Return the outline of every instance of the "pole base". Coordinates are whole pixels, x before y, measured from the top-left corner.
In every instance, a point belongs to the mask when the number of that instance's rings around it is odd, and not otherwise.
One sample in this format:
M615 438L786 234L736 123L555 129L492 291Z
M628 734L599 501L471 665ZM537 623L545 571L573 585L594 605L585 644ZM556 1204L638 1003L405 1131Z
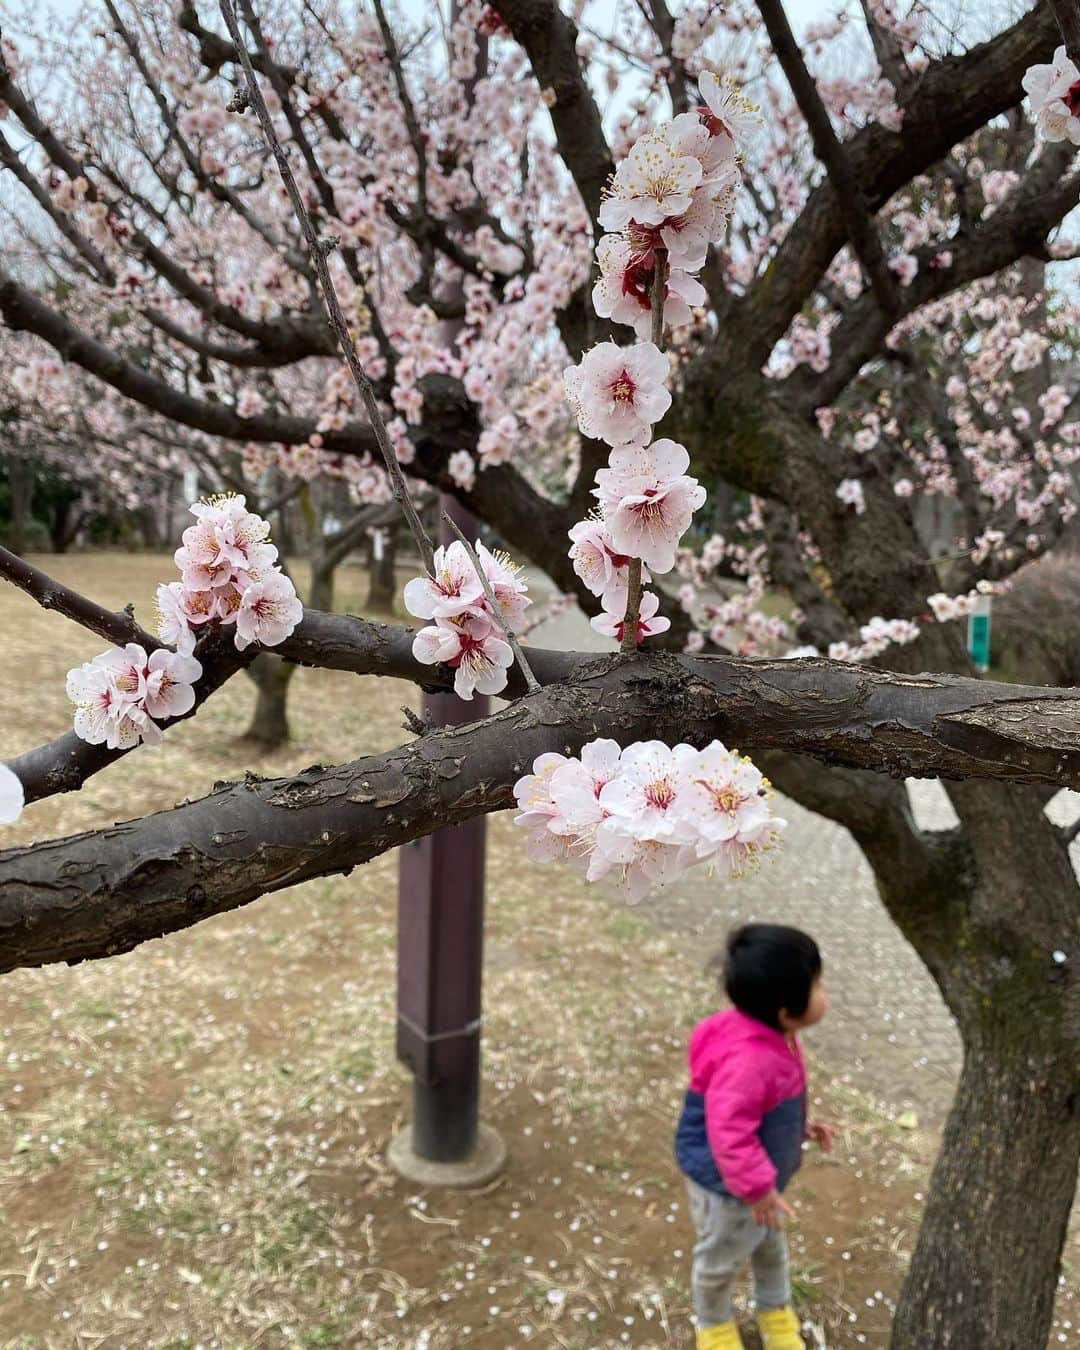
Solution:
M468 1189L482 1186L496 1177L504 1169L507 1153L506 1146L500 1135L493 1129L483 1124L478 1124L476 1146L466 1158L451 1162L434 1161L416 1154L413 1145L413 1128L410 1122L392 1137L387 1153L387 1160L394 1171L407 1180L424 1187L442 1187Z

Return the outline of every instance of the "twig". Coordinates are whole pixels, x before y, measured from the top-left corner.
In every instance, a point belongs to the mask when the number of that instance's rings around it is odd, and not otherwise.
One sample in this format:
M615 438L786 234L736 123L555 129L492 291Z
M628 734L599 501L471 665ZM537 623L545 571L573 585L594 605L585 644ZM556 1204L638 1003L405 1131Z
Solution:
M390 479L393 496L403 511L428 573L434 572L434 549L409 494L372 386L360 361L339 301L326 259L338 241L319 237L304 203L257 82L246 44L242 39L232 0L219 0L219 8L236 48L247 84L247 97L256 113L274 157L311 255L332 327L361 397Z
M896 315L900 308L895 282L888 268L873 216L860 190L846 150L837 137L816 85L805 63L785 13L782 0L757 0L757 5L776 56L787 78L797 103L808 125L815 151L825 168L840 205L852 246L879 306L888 318Z
M529 693L536 693L541 687L531 669L516 636L501 610L490 583L475 551L457 524L447 513L443 511L442 518L463 546L475 570L497 622L504 633L524 677Z
M57 581L5 548L0 547L0 574L27 593L45 609L57 611L117 646L123 646L130 642L138 643L150 653L163 645L158 639L143 629L129 613L110 611Z
M642 586L642 562L640 558L632 558L628 564L628 588L620 650L622 654L633 655L637 650ZM654 274L650 298L652 319L651 340L660 350L664 349L664 324L663 317L667 270L667 250L657 249L655 253Z

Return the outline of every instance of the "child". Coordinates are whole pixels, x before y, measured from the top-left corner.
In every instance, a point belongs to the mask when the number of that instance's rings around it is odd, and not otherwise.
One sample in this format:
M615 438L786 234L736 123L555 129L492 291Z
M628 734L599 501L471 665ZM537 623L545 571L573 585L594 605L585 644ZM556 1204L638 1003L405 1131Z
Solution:
M797 1316L793 1310L783 1218L795 1214L781 1194L800 1164L804 1136L817 1141L825 1152L831 1151L836 1131L827 1124L806 1124L806 1073L796 1032L819 1021L828 1009L820 952L814 940L795 928L750 923L729 935L723 981L734 1008L711 1015L694 1029L689 1044L690 1085L676 1135L676 1158L686 1176L692 1215L699 1239L694 1248L692 1278L698 1350L741 1350L743 1344L734 1319L730 1286L748 1257L752 1267L759 1325L765 1350L804 1350Z

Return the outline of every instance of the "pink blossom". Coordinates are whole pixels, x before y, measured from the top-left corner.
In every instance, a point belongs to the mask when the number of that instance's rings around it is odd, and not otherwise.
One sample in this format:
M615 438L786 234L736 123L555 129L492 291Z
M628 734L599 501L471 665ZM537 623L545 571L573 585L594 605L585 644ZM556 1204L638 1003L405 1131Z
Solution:
M758 108L747 100L731 77L722 80L715 73L706 71L699 77L698 86L705 105L700 111L700 116L710 134L726 136L737 151L744 152L763 124Z
M464 613L452 618L437 618L434 625L421 629L414 638L412 647L413 657L424 664L446 663L455 669L454 691L461 698L471 702L474 691L484 694L497 694L507 685L507 672L513 661L513 650L497 633L488 614Z
M192 685L202 676L202 667L199 661L187 654L159 649L152 652L146 665L144 707L151 717L167 720L189 712L195 705L195 693Z
M573 543L569 552L575 573L580 577L592 594L599 596L608 591L627 586L627 566L630 560L629 556L617 553L612 544L609 528L602 519L588 519L576 524L568 533ZM643 567L642 582L650 581L648 569Z
M612 179L608 195L600 206L599 221L604 230L622 230L633 220L643 225L659 225L669 217L681 215L688 210L703 173L700 161L689 155L680 155L664 136L656 133L645 133L637 141L626 158L620 163Z
M550 752L538 756L534 762L533 772L518 779L514 786L514 795L521 814L514 817L514 824L523 826L530 831L525 847L529 857L538 862L568 857L573 840L562 830L554 831L548 827L553 823L562 824L560 814L551 797L551 779L557 769L569 761L561 754Z
M474 458L467 450L462 449L452 453L447 462L447 470L452 480L458 488L465 492L471 491L475 483L476 473L476 464Z
M900 253L889 261L889 268L897 278L902 286L909 286L917 274L918 270L918 259L910 253Z
M635 254L629 241L620 235L604 235L597 249L597 260L602 274L593 289L593 306L599 317L609 317L616 323L632 326L640 339L648 340L652 325L652 290L655 267L655 253L647 267ZM664 295L664 327L670 328L688 324L692 319L691 306L705 305L708 295L699 282L684 271L673 267L668 273Z
M526 609L532 602L526 595L527 585L520 575L521 569L506 552L500 550L492 553L477 539L475 547L482 568L494 595L503 620L512 628L516 628Z
M264 646L277 646L290 635L303 617L303 607L297 596L292 582L282 574L276 572L244 589L241 604L236 614L236 630L234 639L237 650L243 651L252 643L257 642Z
M1026 72L1021 82L1023 89L1028 93L1038 129L1044 139L1053 143L1068 139L1074 144L1080 144L1080 71L1066 53L1066 48L1063 44L1057 48L1051 64L1031 66Z
M610 817L614 817L620 832L636 839L683 845L693 842L694 834L681 809L681 797L689 785L685 765L698 753L686 744L671 748L659 740L632 744L623 751L616 776L604 786L599 795L599 804Z
M836 497L846 505L854 506L856 514L863 514L866 510L864 494L861 482L855 479L846 478L841 481L836 490Z
M902 477L893 484L893 489L896 496L902 498L908 498L912 496L915 490L915 486L911 479L906 477Z
M689 456L683 445L665 437L646 447L635 446L613 449L608 468L597 471L594 494L598 497L610 532L612 546L618 553L641 558L656 573L670 572L675 562L675 550L694 513L706 500L706 490L684 471L689 467Z
M613 637L621 643L623 635L627 594L624 589L616 589L603 594L601 598L603 613L590 618L590 625L597 632L603 635ZM654 592L644 591L640 602L637 640L638 644L647 637L659 634L670 628L670 620L662 616L657 617L659 599Z
M184 602L184 586L179 582L159 584L156 594L157 598L158 620L157 634L162 641L174 646L178 651L189 654L193 651L196 639L190 625Z
M25 802L24 790L21 780L6 764L0 764L0 824L6 825L14 823L20 818Z
M704 649L705 643L704 635L696 629L689 632L683 649L686 654L695 654L700 652Z
M481 606L484 597L482 584L469 557L460 541L455 540L450 545L438 548L434 555L435 576L410 579L404 589L404 602L408 612L416 617L426 619L450 618Z
M719 742L713 742L704 751L694 751L680 762L683 783L675 809L677 817L691 825L697 857L704 858L715 852L720 844L738 835L751 836L771 819L773 826L781 830L786 823L772 816L768 800L769 783L749 759L729 750Z
M671 396L664 383L669 373L669 358L650 342L623 348L608 340L592 348L578 366L570 366L563 372L566 390L583 434L601 439L614 446L647 441L653 425L666 413L671 403Z

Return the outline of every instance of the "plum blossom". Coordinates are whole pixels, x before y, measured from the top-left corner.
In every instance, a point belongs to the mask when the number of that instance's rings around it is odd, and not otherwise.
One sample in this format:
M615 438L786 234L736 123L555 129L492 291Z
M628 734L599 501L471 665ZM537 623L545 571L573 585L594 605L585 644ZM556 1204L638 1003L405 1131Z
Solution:
M495 694L505 688L508 679L507 672L514 660L512 649L499 635L489 614L466 612L452 618L437 618L434 625L423 628L415 636L412 646L413 656L423 664L446 663L455 670L454 691L462 700L471 701L474 693Z
M569 554L575 572L593 594L597 596L620 587L625 591L628 584L627 570L630 559L628 555L618 553L613 546L609 529L603 519L587 519L576 524L568 533L573 542ZM645 584L651 579L647 568L643 567L642 579Z
M202 674L202 665L188 654L159 649L148 658L145 648L131 642L123 648L113 648L81 666L68 671L67 695L76 706L74 729L77 735L91 744L104 744L111 749L129 749L141 743L158 744L163 736L153 717L167 719L181 715L195 706L192 685Z
M691 460L683 445L664 437L646 447L630 446L612 450L608 468L597 471L594 493L598 498L609 530L613 548L619 553L641 558L655 573L664 573L674 568L676 547L696 511L706 500L706 490L685 472Z
M189 614L184 602L185 591L182 582L160 583L156 592L159 621L157 632L162 641L174 646L180 651L189 654L194 650L195 635L191 628Z
M889 269L897 278L902 286L909 286L917 275L919 266L917 258L909 253L900 253L890 260Z
M621 235L604 235L597 249L597 260L602 274L593 289L593 306L599 317L609 317L616 323L632 326L641 341L649 338L652 322L652 291L655 262L646 267L635 254L629 241ZM685 271L672 267L666 277L663 313L664 328L683 326L693 319L691 307L706 304L707 294L703 286Z
M434 576L411 579L404 588L404 602L410 614L425 619L450 618L478 606L483 599L482 583L462 543L457 539L448 545L438 548L434 555Z
M687 211L703 175L702 165L696 157L682 154L661 134L649 132L640 137L614 174L599 213L599 222L605 230L619 230L628 226L632 220L644 225L659 225L669 217L678 216Z
M1051 64L1031 66L1026 72L1021 82L1023 88L1029 96L1037 127L1043 139L1052 142L1068 140L1080 146L1080 71L1066 53L1066 48L1063 44L1057 48Z
M836 497L846 505L854 506L856 514L863 514L866 510L864 493L861 482L856 479L846 478L841 481L836 490Z
M447 470L451 478L457 487L466 492L470 491L475 484L476 472L476 463L473 457L467 450L462 449L452 453L447 462Z
M603 635L613 637L621 643L623 637L627 592L622 589L614 589L601 596L602 613L591 618L590 625L597 632ZM659 598L654 592L643 591L639 609L637 640L638 644L645 638L667 631L670 627L670 620L663 616L658 616Z
M711 135L728 137L737 153L744 151L759 131L762 121L758 108L747 100L731 77L722 80L714 72L706 71L699 77L698 84L704 105L699 111L701 119Z
M514 796L521 814L514 817L514 823L530 830L525 846L527 855L535 861L544 862L567 857L573 841L562 828L550 829L551 822L562 824L558 808L551 797L551 779L557 769L568 762L566 756L551 751L537 757L533 766L533 772L518 779L514 786Z
M145 665L143 702L147 713L152 717L166 720L183 715L193 708L195 701L194 683L201 677L202 667L200 662L188 654L171 652L165 649L158 649L152 653Z
M25 801L23 784L17 775L5 764L0 764L0 825L14 824L21 816Z
M612 740L597 740L584 745L579 758L547 753L536 758L532 772L514 786L521 813L514 821L530 831L526 848L535 859L563 858L586 866L586 880L594 881L613 873L624 897L632 902L641 898L655 885L671 882L688 867L704 862L727 877L741 874L777 842L785 823L772 814L770 785L751 762L715 741L701 751L683 743L671 748L659 741L635 742L622 749Z
M563 372L566 391L584 434L601 439L613 446L646 442L653 426L667 411L671 403L671 395L664 383L669 373L669 358L649 341L625 348L608 341L598 344L589 351L578 366L570 366Z
M303 609L290 579L280 572L276 572L244 589L236 615L235 647L242 652L255 641L264 646L277 646L290 635L303 616Z
M475 547L483 571L490 585L503 621L516 629L526 609L533 601L526 595L527 585L520 576L521 568L505 551L490 552L478 539Z

